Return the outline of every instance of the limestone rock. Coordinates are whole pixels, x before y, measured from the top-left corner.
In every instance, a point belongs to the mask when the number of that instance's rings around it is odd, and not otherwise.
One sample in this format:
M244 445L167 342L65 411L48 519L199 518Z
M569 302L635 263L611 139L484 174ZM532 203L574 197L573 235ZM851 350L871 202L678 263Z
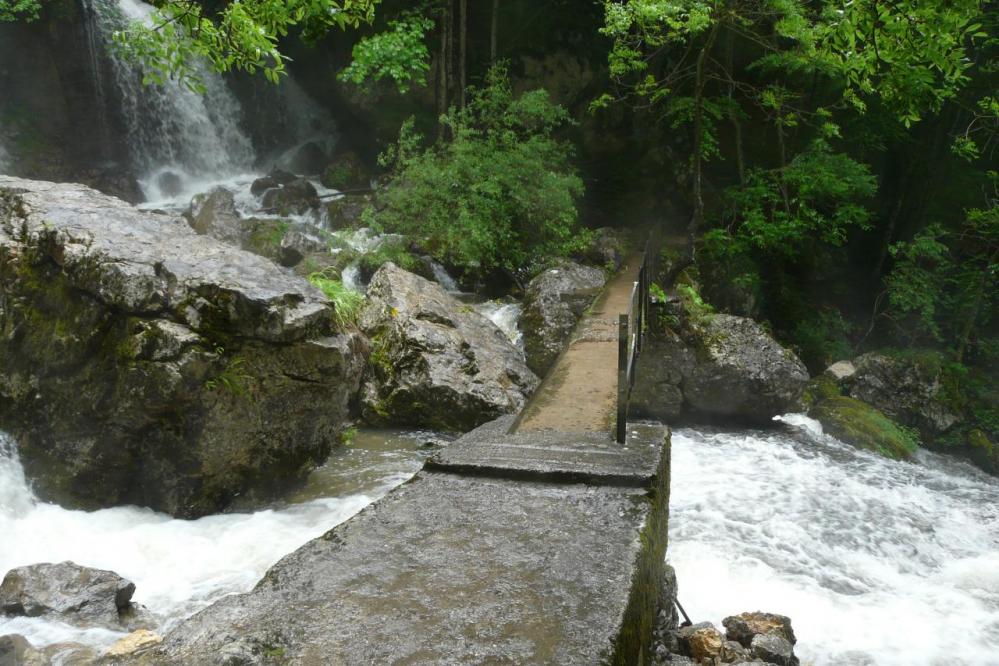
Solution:
M150 630L138 630L131 633L114 643L103 656L111 658L129 656L151 648L161 643L163 639L161 636Z
M842 381L848 379L856 374L857 369L853 363L849 361L839 361L829 366L824 372L829 375L837 381Z
M568 262L557 267L546 270L534 278L527 287L520 326L524 334L524 344L528 367L538 375L545 374L562 351L579 319L606 282L606 275L599 269Z
M799 660L794 656L792 644L786 639L774 634L758 634L752 639L751 650L754 656L766 662L781 666L798 666Z
M307 179L298 178L277 189L270 189L265 192L262 199L264 209L271 210L281 215L297 214L302 215L319 208L320 204L318 193L313 185Z
M720 632L712 626L712 627L698 629L691 634L687 640L688 649L691 657L698 662L703 662L715 659L720 658L724 644L724 640Z
M0 666L44 666L50 662L44 655L33 647L26 638L17 634L0 635Z
M361 328L372 340L373 350L362 396L365 416L369 421L431 427L448 430L467 430L501 415L518 412L538 383L538 378L526 367L522 355L497 326L447 293L437 284L401 269L389 261L376 272L368 288L368 303L360 317Z
M83 567L67 561L57 564L39 564L16 568L8 572L0 585L0 610L10 616L45 617L81 627L101 627L119 631L124 623L121 616L129 611L135 585L113 572Z
M941 400L942 385L940 364L931 358L899 358L877 353L867 353L853 360L857 372L847 379L849 395L876 408L903 425L917 428L923 435L931 438L944 433L960 421L960 417Z
M735 641L748 648L750 647L754 636L763 634L780 636L794 645L796 640L792 627L790 618L786 616L756 611L727 617L721 621L726 630L726 636L731 641Z
M79 185L47 183L0 177L0 358L0 426L15 435L26 470L40 496L87 508L131 503L189 517L218 512L238 496L249 504L271 498L325 459L347 421L349 404L359 385L368 347L358 332L336 330L331 302L309 283L266 260L194 232L183 219L145 212Z
M191 226L198 234L211 236L212 238L238 246L242 246L245 242L246 234L241 218L236 208L233 193L223 187L218 187L208 192L195 195L185 215Z
M695 350L697 362L690 374L684 377L682 386L686 406L695 413L752 422L769 423L773 416L792 411L796 406L809 378L806 368L793 353L779 344L756 322L747 318L719 314L708 317L704 323L691 330L696 331Z

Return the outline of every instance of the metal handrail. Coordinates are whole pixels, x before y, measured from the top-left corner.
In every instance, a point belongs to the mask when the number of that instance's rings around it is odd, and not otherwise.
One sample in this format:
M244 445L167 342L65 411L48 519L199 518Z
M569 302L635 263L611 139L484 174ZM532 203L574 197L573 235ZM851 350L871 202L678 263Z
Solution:
M643 348L649 307L649 289L654 275L656 254L651 238L646 242L642 257L642 262L637 279L634 283L626 313L619 315L619 339L616 441L623 444L626 440L627 428L627 416L631 393L635 383L637 363Z

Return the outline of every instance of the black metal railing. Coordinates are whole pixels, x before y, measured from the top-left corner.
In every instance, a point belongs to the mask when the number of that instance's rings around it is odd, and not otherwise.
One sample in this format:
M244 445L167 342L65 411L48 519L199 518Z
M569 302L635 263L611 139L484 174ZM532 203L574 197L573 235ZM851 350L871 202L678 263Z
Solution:
M642 256L638 279L634 283L626 313L619 315L618 387L617 400L616 442L623 444L626 440L628 408L636 377L637 363L643 349L649 306L649 289L655 276L658 254L658 248L651 237L646 243Z

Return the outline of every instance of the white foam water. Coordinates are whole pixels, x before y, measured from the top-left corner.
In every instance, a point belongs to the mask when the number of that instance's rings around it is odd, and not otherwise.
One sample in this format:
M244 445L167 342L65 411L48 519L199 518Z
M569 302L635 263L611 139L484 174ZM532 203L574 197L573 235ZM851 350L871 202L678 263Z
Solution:
M516 347L523 350L523 334L519 327L519 320L522 313L522 306L519 302L513 301L492 300L476 304L473 308L496 325Z
M744 611L763 610L790 615L798 640L796 651L805 665L996 666L999 662L999 481L957 460L923 451L913 463L895 462L848 446L822 433L819 423L800 415L787 415L785 431L722 431L679 429L673 435L669 561L677 568L681 601L694 621L708 619L720 626L722 617Z
M248 591L278 559L348 518L413 475L419 467L419 442L408 435L375 434L376 444L341 451L311 477L307 487L290 498L291 505L261 511L210 516L196 520L179 520L144 508L124 507L87 512L67 509L39 501L31 491L10 438L0 433L0 570L0 575L16 566L70 560L84 566L111 570L136 583L135 602L145 605L162 623L159 630L165 633L177 622L225 595ZM124 634L100 629L83 630L38 618L0 618L0 635L19 632L37 647L66 642L77 642L104 649Z

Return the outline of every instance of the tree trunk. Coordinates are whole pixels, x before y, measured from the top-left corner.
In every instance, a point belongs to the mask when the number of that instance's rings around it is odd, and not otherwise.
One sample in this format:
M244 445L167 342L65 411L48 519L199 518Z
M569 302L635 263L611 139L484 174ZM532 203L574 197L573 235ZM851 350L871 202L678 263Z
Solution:
M491 64L495 64L497 59L498 43L498 24L499 0L493 0L491 20L490 47L490 60Z
M704 90L706 82L705 71L705 62L717 35L718 23L714 24L697 58L694 103L694 113L693 178L694 210L688 228L688 256L692 262L695 257L695 248L696 236L704 221L704 208L702 179L703 163L702 151L703 145L704 109Z
M460 61L459 65L460 77L460 106L463 110L466 105L467 67L467 0L460 0L459 9Z
M990 272L990 266L994 264L994 259L986 256L983 268L980 272L976 286L974 299L971 310L962 326L962 329L958 339L958 346L956 352L956 362L962 363L973 331L975 322L980 312L984 299L986 282Z

